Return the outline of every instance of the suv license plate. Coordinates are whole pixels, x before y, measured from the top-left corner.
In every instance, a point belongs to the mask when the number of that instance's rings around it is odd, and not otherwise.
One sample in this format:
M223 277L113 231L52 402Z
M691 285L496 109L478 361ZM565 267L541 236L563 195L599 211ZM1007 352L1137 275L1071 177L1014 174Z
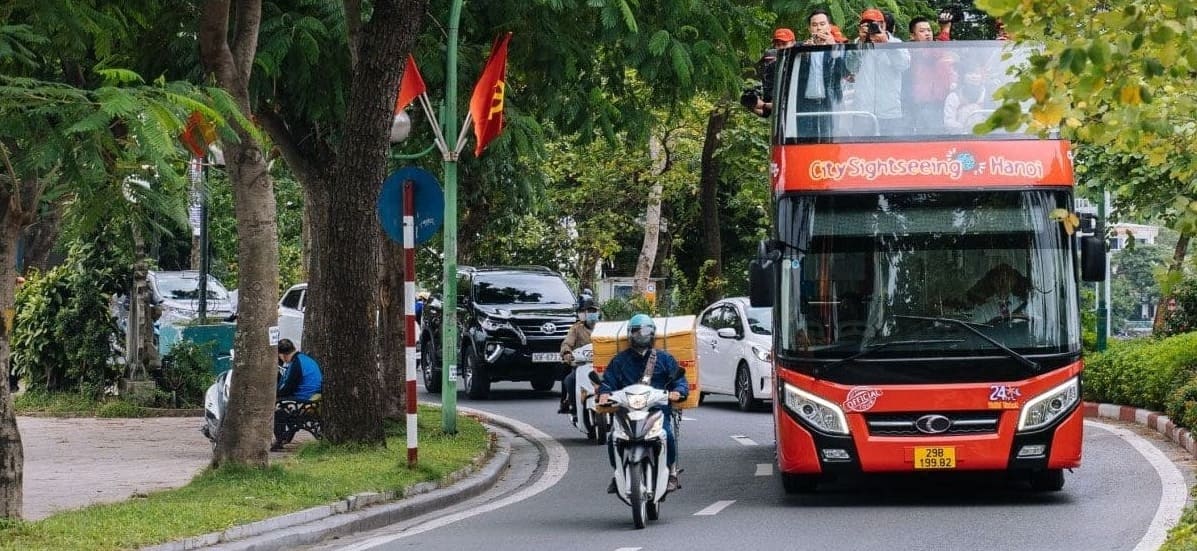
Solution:
M560 354L556 353L532 353L532 361L538 363L561 362L561 358Z

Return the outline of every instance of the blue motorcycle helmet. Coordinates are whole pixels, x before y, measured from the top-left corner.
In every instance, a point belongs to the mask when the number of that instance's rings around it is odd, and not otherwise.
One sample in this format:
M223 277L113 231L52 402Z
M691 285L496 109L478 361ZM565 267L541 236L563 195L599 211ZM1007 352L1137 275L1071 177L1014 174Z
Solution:
M646 314L639 313L632 316L628 323L628 328L629 340L632 347L637 350L645 350L652 347L656 328L655 323L651 317Z

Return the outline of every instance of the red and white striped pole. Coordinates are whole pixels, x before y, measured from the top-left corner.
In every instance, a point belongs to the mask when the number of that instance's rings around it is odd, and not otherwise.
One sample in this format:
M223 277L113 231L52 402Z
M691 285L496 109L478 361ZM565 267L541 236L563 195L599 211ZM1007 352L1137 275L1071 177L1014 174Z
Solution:
M414 181L406 180L403 186L403 236L404 258L404 296L406 320L405 327L406 401L407 458L409 468L418 464L416 366L416 330L415 307L416 296L415 283L415 256L414 241L415 237L414 216Z

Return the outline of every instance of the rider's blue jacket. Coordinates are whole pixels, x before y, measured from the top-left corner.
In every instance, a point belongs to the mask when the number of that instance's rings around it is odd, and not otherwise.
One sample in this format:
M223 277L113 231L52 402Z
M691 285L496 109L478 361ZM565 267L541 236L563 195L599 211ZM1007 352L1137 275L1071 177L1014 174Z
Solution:
M631 347L617 354L604 371L602 382L598 390L598 394L607 394L639 382L645 370L648 353L640 354ZM656 362L650 385L662 390L679 392L683 400L688 396L689 387L685 377L678 377L679 364L673 356L663 350L658 349Z

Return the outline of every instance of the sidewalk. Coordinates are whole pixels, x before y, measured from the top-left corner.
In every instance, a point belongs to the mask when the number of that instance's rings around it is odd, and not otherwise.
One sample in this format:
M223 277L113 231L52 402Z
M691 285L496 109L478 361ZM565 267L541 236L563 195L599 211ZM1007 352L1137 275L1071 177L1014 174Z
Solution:
M206 467L211 458L211 445L198 430L202 417L122 419L17 417L24 449L24 490L23 513L26 520L37 520L62 510L78 508L97 503L123 501L134 495L183 486Z

